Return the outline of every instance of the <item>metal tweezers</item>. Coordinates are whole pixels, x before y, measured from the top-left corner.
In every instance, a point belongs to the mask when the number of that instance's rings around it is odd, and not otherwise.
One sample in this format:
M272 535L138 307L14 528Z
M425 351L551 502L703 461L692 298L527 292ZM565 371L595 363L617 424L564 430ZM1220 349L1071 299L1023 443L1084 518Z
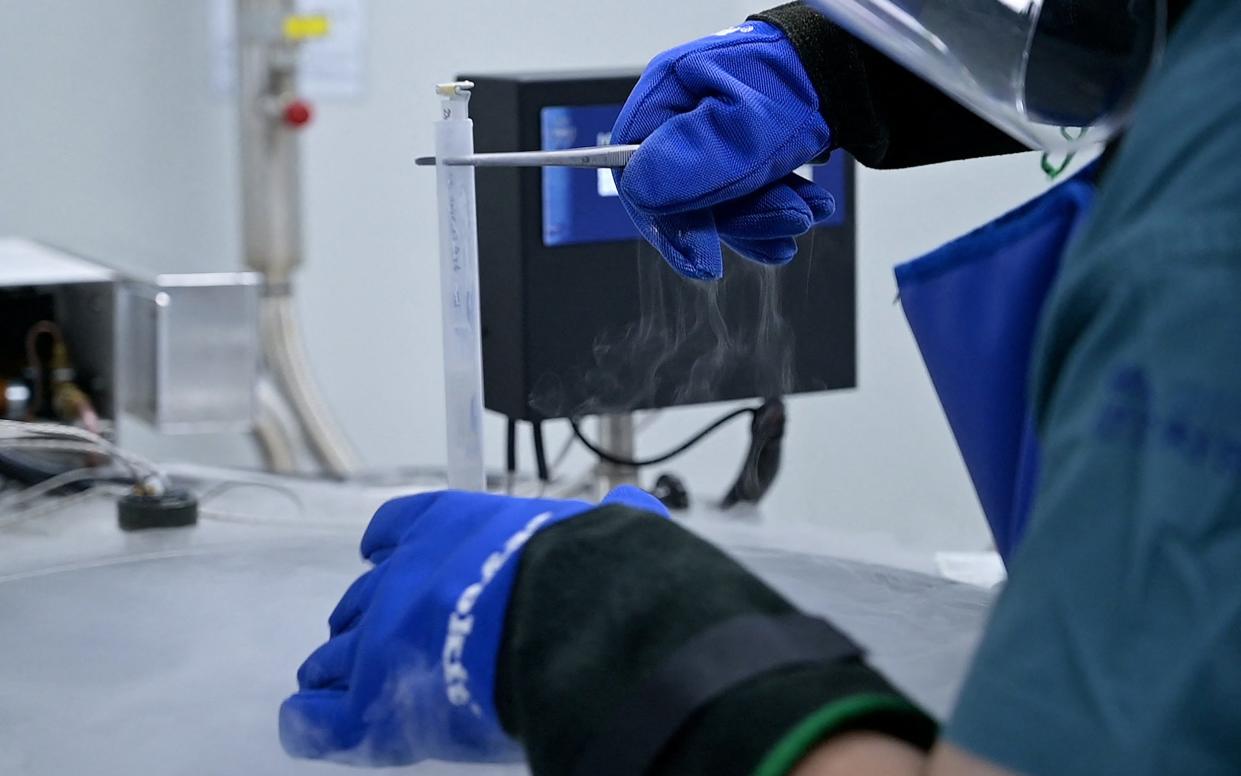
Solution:
M640 145L611 145L548 151L509 152L501 153L478 153L467 156L443 159L443 164L450 166L495 167L564 167L587 168L623 168ZM438 160L433 157L418 157L414 163L419 166L435 166Z

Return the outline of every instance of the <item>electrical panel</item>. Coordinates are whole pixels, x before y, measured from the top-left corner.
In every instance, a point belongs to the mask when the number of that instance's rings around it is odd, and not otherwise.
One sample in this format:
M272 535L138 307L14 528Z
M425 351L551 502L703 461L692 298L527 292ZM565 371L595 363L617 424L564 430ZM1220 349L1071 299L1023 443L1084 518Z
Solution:
M531 420L850 388L856 386L856 333L854 164L839 151L826 165L813 168L810 174L837 198L836 216L800 240L797 259L783 267L762 267L726 251L725 279L714 284L680 278L637 234L619 201L610 170L551 168L480 168L476 171L485 406L514 419ZM470 105L477 152L552 150L609 143L611 126L639 76L633 72L568 72L461 76L475 83Z

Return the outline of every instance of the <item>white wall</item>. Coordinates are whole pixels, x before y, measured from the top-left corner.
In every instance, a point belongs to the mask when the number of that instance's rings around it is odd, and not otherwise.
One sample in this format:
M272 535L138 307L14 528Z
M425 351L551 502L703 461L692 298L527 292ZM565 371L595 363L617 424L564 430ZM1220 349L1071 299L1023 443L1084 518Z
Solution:
M755 8L736 0L629 0L619 14L615 5L577 0L503 1L372 0L368 5L369 55L366 92L356 100L322 103L303 144L308 261L299 281L300 306L313 363L328 398L371 466L429 464L443 457L433 179L412 169L410 157L430 149L435 100L429 85L459 71L639 65L663 48L728 25ZM206 2L40 0L0 0L0 233L25 234L104 260L169 270L231 269L239 266L235 117L232 101L211 89ZM890 267L1009 208L1043 186L1035 159L1027 156L898 173L864 172L860 177L860 389L793 400L785 469L766 510L788 520L818 520L890 533L909 546L973 548L987 543L980 513L897 305ZM719 494L734 475L745 437L740 423L672 466L704 494ZM250 464L257 458L244 438L160 439L131 426L128 440L162 456ZM642 449L652 451L679 440L718 412L718 407L670 411L642 437ZM489 441L494 463L500 463L500 425L493 422Z

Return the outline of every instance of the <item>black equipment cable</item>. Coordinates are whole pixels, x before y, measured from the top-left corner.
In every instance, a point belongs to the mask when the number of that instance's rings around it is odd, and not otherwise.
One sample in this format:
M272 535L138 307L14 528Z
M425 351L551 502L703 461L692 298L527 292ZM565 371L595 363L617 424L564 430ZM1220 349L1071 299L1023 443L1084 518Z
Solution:
M516 443L517 419L509 417L507 421L506 446L506 472L510 477L516 474L517 467L517 454Z
M583 445L603 461L621 466L642 467L660 464L672 459L687 451L724 425L738 417L757 412L759 407L744 407L728 413L713 422L685 442L664 454L644 459L625 459L602 449L584 435L576 418L570 417L568 419L574 435Z
M44 458L13 451L11 452L0 452L0 479L8 479L24 485L33 486L78 467L48 461ZM80 481L65 485L61 490L69 492L79 492L92 486L92 482Z
M538 478L541 482L546 483L550 482L550 473L546 454L543 427L541 421L531 421L531 427L535 461ZM516 475L518 461L517 450L517 431L518 421L514 418L508 418L506 433L506 472L510 479Z
M547 483L550 481L550 474L545 449L542 421L532 421L531 424L537 475L540 482Z
M726 509L738 503L758 503L767 493L780 469L782 454L782 441L785 433L786 413L782 399L774 398L767 401L756 411L751 423L750 433L751 441L740 472L736 480L721 502L721 506Z

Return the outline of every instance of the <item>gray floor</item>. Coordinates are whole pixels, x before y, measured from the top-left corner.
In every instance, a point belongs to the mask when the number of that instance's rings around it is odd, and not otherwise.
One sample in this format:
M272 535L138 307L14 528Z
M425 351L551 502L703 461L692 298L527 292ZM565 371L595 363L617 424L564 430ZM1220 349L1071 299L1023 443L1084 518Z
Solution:
M365 518L391 491L285 480L280 488L243 488L214 498L199 527L129 536L116 530L113 510L107 499L85 499L0 531L0 774L288 774L346 770L342 766L294 761L284 756L275 737L276 708L293 688L296 665L326 636L325 616L361 567L355 549ZM826 614L869 648L876 663L937 714L948 709L984 619L990 593L912 572L787 549L788 541L765 541L761 522L739 532L725 524L699 520L698 530L722 541L757 572L807 609ZM409 770L422 774L520 774L524 769L427 764Z

